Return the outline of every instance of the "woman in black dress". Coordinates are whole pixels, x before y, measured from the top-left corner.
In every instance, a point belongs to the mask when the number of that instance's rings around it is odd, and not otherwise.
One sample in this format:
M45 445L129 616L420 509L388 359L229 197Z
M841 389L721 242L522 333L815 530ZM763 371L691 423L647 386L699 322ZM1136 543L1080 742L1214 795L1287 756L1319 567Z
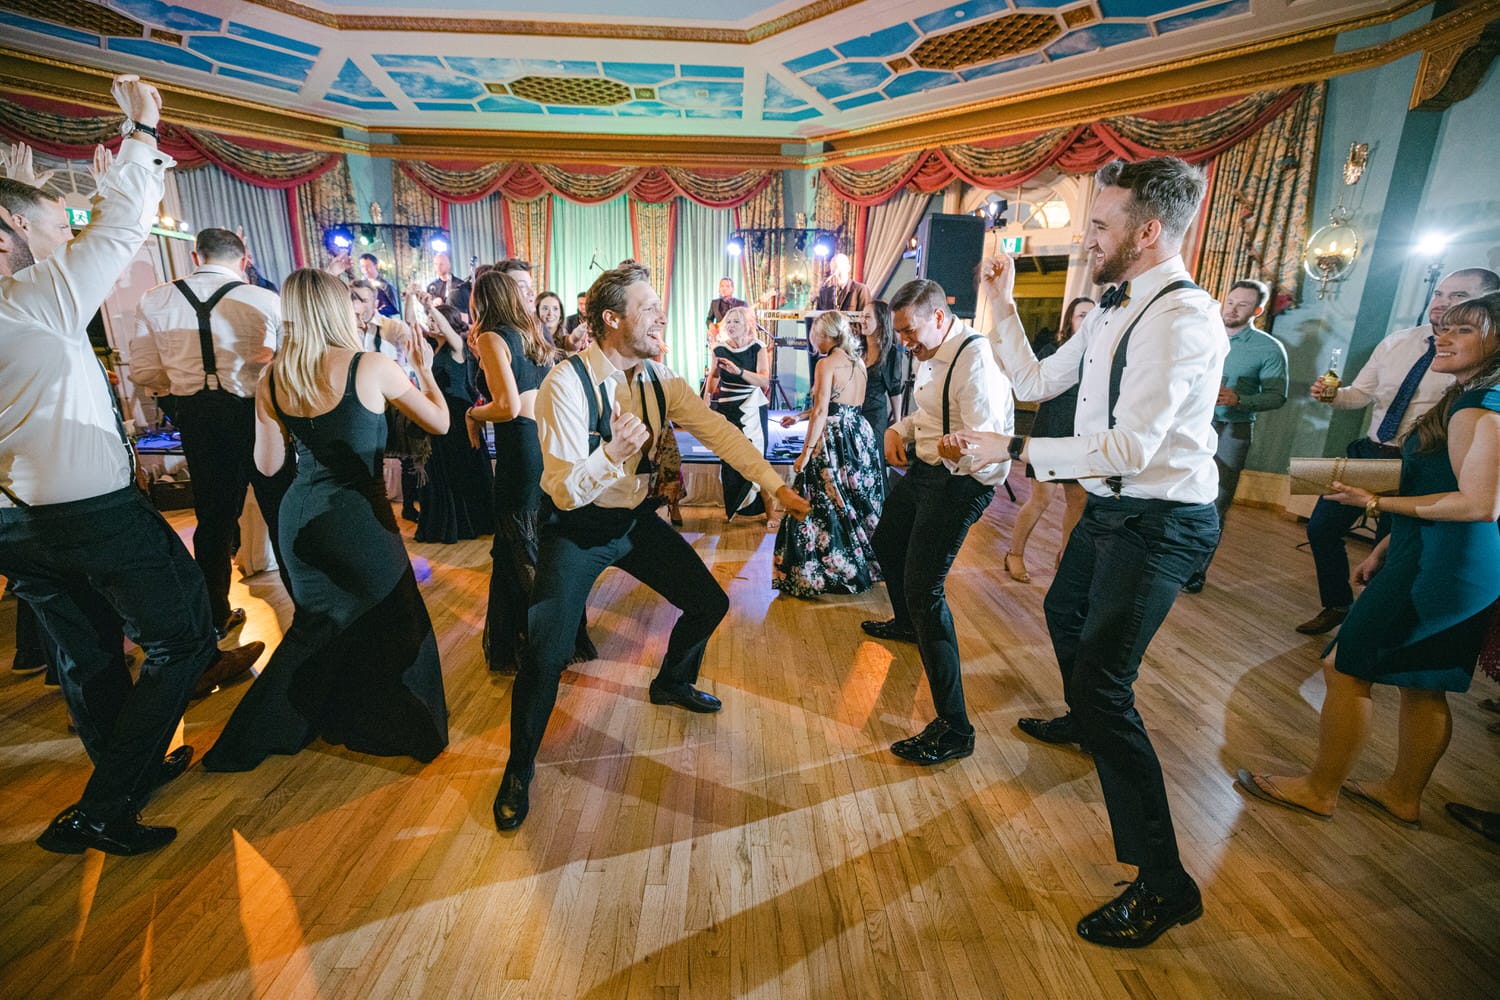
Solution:
M492 549L493 564L483 645L491 671L515 673L526 636L527 614L538 552L542 459L534 413L536 391L555 360L556 352L543 338L540 324L524 304L521 288L509 274L493 270L474 283L471 306L481 369L491 400L468 410L468 421L493 423L495 448L494 505L496 527ZM580 625L575 659L584 660L597 656L584 625Z
M736 307L725 314L720 324L727 340L713 348L713 362L704 392L717 401L717 411L732 424L740 428L761 453L765 451L768 429L768 402L765 392L769 385L770 357L764 346L755 336L755 319L748 307ZM721 479L726 517L768 517L768 509L757 484L746 479L726 463L721 463Z
M434 435L448 430L448 410L431 372L431 350L417 337L412 358L422 387L415 388L394 361L378 353L359 352L348 288L334 276L314 268L290 274L281 295L285 324L280 348L257 388L255 462L262 475L275 475L285 459L287 434L296 442L298 471L279 509L279 528L296 598L293 621L267 665L239 703L203 764L208 771L250 770L272 753L295 754L318 736L360 752L430 761L448 744L447 714L436 639L384 487L382 468L388 403Z
M1052 503L1060 484L1066 501L1058 559L1066 548L1072 531L1081 518L1088 495L1086 490L1074 480L1046 481L1037 480L1029 464L1025 472L1032 481L1031 494L1018 513L1009 549L1004 559L1005 568L1009 576L1018 582L1031 582L1024 560L1026 545L1035 526ZM1078 390L1076 385L1061 394L1040 404L1032 428L1031 437L1072 437ZM1095 306L1094 300L1078 296L1067 306L1055 340L1036 345L1036 357L1040 360L1056 352L1079 328L1084 318Z
M416 542L449 544L493 533L492 482L487 451L471 439L464 415L476 402L474 384L478 365L465 342L466 327L456 309L424 295L425 321L420 324L420 332L436 341L432 366L435 381L442 391L450 416L448 433L431 438L432 453L425 466L426 481L419 490L419 518L414 538Z
M860 411L870 426L877 444L883 442L885 431L890 423L889 397L900 392L900 349L894 334L891 309L886 301L875 299L864 308L861 324L866 372L866 393ZM884 450L877 448L882 460Z

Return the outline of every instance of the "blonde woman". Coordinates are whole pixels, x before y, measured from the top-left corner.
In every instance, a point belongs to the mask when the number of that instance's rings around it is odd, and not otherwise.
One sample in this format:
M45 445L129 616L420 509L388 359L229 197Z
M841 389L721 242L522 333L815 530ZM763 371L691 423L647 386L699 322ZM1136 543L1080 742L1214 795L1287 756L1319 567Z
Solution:
M741 430L763 455L765 450L768 426L768 402L765 392L769 385L770 355L755 336L756 322L749 307L739 306L728 311L720 323L727 340L713 348L713 358L705 390L708 396L716 401L718 413ZM742 476L727 463L721 463L721 477L726 517L768 517L768 510L758 485Z
M824 593L862 593L882 578L872 557L871 539L883 507L885 464L870 425L860 410L865 401L868 374L847 318L839 313L825 313L815 320L809 334L810 345L821 357L814 372L813 404L807 415L809 423L801 455L794 461L794 488L809 500L812 512L803 520L784 520L779 529L774 552L772 587L806 598Z
M414 387L401 367L381 353L359 351L349 289L333 275L304 268L290 275L281 294L284 325L280 349L257 386L255 460L259 472L273 476L283 464L288 435L297 446L297 473L280 506L279 525L293 588L294 620L267 665L236 708L218 742L203 759L206 770L249 771L272 753L295 754L318 736L360 752L430 761L448 744L447 715L438 652L431 624L385 490L381 473L389 404L427 431L441 436L449 426L449 410L431 372L432 354L425 338L415 337L410 359L421 385Z

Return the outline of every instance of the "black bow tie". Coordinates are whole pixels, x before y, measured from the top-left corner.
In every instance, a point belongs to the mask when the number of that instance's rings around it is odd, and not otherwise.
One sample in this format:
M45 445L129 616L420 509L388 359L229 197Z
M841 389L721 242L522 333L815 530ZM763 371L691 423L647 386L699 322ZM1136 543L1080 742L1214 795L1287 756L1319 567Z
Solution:
M1122 307L1128 305L1130 300L1129 291L1129 282L1127 281L1111 287L1102 294L1100 301L1100 307L1107 310L1116 307Z

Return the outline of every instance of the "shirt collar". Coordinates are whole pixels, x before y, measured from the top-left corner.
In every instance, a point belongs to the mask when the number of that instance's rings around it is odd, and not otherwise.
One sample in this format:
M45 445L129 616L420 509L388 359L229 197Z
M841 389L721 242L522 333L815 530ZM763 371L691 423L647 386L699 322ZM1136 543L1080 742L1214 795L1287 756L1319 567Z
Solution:
M1235 341L1241 341L1250 339L1253 334L1261 332L1251 325L1248 325L1236 333L1230 335L1228 340Z
M951 364L969 331L967 324L962 320L955 316L952 320L947 334L931 360L945 364Z
M1129 280L1131 306L1138 302L1143 306L1152 300L1158 291L1173 281L1189 276L1180 255L1175 255Z
M208 273L224 275L239 280L243 280L243 276L238 272L225 266L216 264L209 263L200 265L193 273L195 275Z

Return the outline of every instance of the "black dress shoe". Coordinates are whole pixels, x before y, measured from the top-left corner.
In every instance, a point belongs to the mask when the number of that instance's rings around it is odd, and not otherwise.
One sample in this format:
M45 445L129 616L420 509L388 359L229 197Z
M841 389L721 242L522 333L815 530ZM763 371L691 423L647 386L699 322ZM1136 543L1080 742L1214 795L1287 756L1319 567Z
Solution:
M415 505L410 504L406 504L402 506L401 517L402 519L416 524L419 520L419 513Z
M152 785L153 792L179 777L188 770L195 750L189 745L183 745L165 756L157 772Z
M1186 889L1167 897L1154 892L1138 877L1119 897L1082 918L1077 925L1077 934L1089 943L1118 948L1137 948L1149 945L1171 927L1192 922L1202 916L1203 910L1201 895L1196 885L1188 880Z
M937 764L947 760L964 758L973 754L975 743L975 734L972 729L966 734L958 732L944 720L940 718L930 723L918 736L895 742L890 749L896 756L925 766Z
M508 831L518 828L529 813L529 779L525 779L506 771L493 806L493 814L497 830Z
M227 619L215 630L218 641L222 642L233 632L243 626L247 620L247 614L243 608L236 608L231 610Z
M60 813L37 839L38 846L55 853L80 854L91 848L115 855L132 856L158 849L171 842L177 836L174 828L142 825L137 814L127 814L111 820L96 820L74 805Z
M1206 583L1206 577L1200 573L1194 573L1185 583L1181 589L1182 592L1188 594L1198 594L1203 590Z
M221 651L216 659L208 667L196 683L192 697L196 699L205 697L217 687L247 676L255 662L265 650L265 643L258 641L254 641L229 650Z
M1445 809L1453 818L1466 827L1495 842L1500 843L1500 813L1482 810L1462 803L1450 802L1445 805Z
M572 655L568 661L568 665L593 661L599 658L598 650L586 631L581 631L579 635L575 640L575 647Z
M1036 718L1023 718L1018 721L1018 728L1025 734L1042 742L1058 745L1082 745L1082 738L1077 726L1069 713L1053 719L1047 720Z
M676 705L697 713L715 713L721 710L722 702L714 696L686 684L673 687L659 687L653 684L649 690L649 699L652 704L663 705Z
M862 622L861 627L864 632L876 638L889 641L897 641L915 643L917 638L914 628L910 625L901 622L895 618L887 620L869 620Z

